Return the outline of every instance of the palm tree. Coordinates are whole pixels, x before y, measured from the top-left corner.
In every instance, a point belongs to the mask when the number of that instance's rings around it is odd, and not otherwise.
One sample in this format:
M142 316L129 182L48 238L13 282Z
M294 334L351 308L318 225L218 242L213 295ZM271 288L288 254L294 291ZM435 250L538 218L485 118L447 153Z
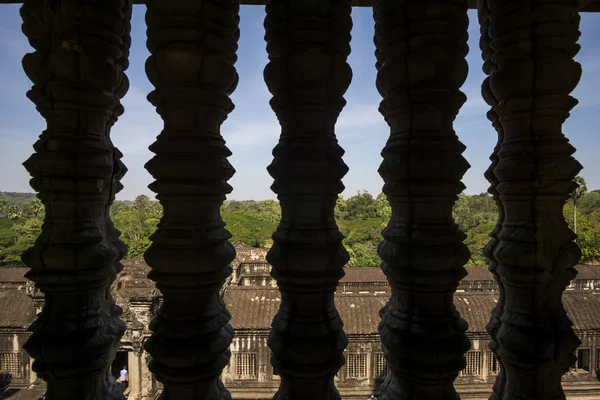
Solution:
M577 201L588 191L587 187L586 182L584 178L580 176L576 176L573 181L577 186L571 194L571 198L573 202L574 208L574 233L577 234Z
M38 199L33 199L28 205L27 211L31 214L37 219L38 215L44 212L44 206L42 202Z
M9 219L13 220L13 225L16 224L16 220L17 220L22 216L22 212L21 208L16 205L9 205L6 209L6 213Z

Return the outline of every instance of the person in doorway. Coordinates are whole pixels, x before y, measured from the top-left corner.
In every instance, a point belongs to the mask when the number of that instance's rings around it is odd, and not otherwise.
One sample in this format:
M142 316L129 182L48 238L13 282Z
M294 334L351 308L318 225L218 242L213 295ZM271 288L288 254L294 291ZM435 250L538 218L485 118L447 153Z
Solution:
M126 384L128 380L128 372L126 366L123 366L123 367L119 374L119 383Z

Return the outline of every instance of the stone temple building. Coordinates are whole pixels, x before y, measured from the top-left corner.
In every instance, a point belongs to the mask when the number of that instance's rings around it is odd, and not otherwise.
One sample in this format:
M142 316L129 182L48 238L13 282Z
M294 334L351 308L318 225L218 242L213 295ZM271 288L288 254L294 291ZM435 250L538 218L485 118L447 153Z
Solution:
M232 314L231 323L236 332L231 348L232 357L223 374L223 381L234 399L271 399L278 388L280 378L276 375L270 363L271 351L267 345L272 320L281 302L281 293L274 287L276 283L268 274L270 267L267 262L240 262L234 270L235 277L225 291L224 297L226 305ZM344 352L346 365L335 376L335 383L343 399L366 399L372 394L381 396L381 388L388 373L388 366L382 350L378 329L381 319L378 314L390 297L390 287L383 272L377 268L344 268L345 275L336 289L335 304L344 322L344 329L348 337L348 344ZM485 328L492 310L498 303L498 286L487 269L480 267L466 267L468 274L460 283L454 300L457 309L469 325L467 333L472 345L466 356L466 366L459 373L455 386L462 399L489 399L493 383L502 367L495 354L489 349L490 337ZM568 399L600 400L600 381L597 372L600 366L600 265L577 265L578 277L573 280L563 296L565 307L582 342L574 353L576 360L563 378L563 387Z
M232 264L233 274L222 290L225 304L232 314L231 324L236 333L230 346L231 358L221 377L233 399L271 399L276 391L281 380L271 365L268 341L271 323L281 302L281 295L273 278L269 275L271 267L265 259L268 249L252 248L236 245L237 256ZM381 388L389 371L378 334L379 312L389 299L390 287L383 272L377 268L346 268L335 293L335 304L345 322L344 329L348 337L348 344L344 352L345 364L333 379L343 399L367 399L371 394L381 396ZM128 400L148 400L158 398L164 388L147 368L149 355L144 351L144 345L150 336L149 322L155 317L162 298L148 277L149 267L142 259L128 260L110 289L116 302L123 310L122 318L127 326L110 369L114 377L124 365L129 371L129 381L126 393ZM454 299L457 309L469 324L467 334L473 346L466 354L466 366L459 374L454 386L463 399L487 399L494 380L500 371L501 365L495 355L488 347L490 338L485 329L491 310L498 304L498 287L489 271L482 267L466 267L468 274L460 283ZM23 276L27 269L0 269L0 296L2 308L15 312L3 313L0 322L0 369L11 373L13 378L9 392L21 396L16 400L38 399L43 391L43 383L31 369L31 358L20 347L30 335L27 328L41 310L44 296ZM596 373L600 367L600 265L577 265L578 274L563 296L566 309L582 342L575 352L576 361L563 378L563 387L569 400L591 400L600 398L600 382Z
M391 293L377 330L390 374L380 387L381 400L456 400L459 375L475 348L453 299L470 256L462 233L452 218L452 207L463 189L462 177L469 167L452 123L467 98L460 90L468 74L468 8L477 9L484 74L481 91L498 138L486 175L500 214L485 252L498 288L497 302L485 326L492 350L501 366L488 395L494 400L563 400L563 377L572 368L583 339L567 315L568 297L561 296L576 275L581 252L563 216L563 206L577 185L572 181L581 169L562 127L578 100L570 96L583 73L577 61L580 12L600 12L598 0L145 0L148 53L145 70L155 89L147 97L165 122L150 150L155 154L145 167L155 179L150 186L163 206L163 216L144 258L163 301L149 327L152 333L144 343L149 369L163 386L162 400L227 400L231 395L220 378L229 361L234 332L229 322L233 316L220 295L236 254L219 212L235 170L226 159L231 154L221 134L221 124L235 108L230 98L240 79L235 67L239 36L240 4L266 5L265 38L268 57L263 75L282 131L271 160L264 160L283 213L267 257L281 295L268 338L272 366L280 376L276 399L338 400L348 343L343 326L353 327L355 322L342 320L334 295L349 257L335 221L335 204L348 169L336 137L336 121L345 104L344 95L353 80L347 59L351 51L352 7L372 7L377 76L375 84L382 97L380 111L390 130L378 168L392 212L378 250ZM22 30L33 49L21 62L33 86L26 94L47 123L25 165L46 211L42 231L34 246L23 254L28 276L46 299L23 346L33 360L32 369L47 385L46 400L87 400L124 399L110 371L127 327L110 292L126 252L108 212L127 170L111 139L111 129L125 110L120 101L127 94L132 0L22 0Z

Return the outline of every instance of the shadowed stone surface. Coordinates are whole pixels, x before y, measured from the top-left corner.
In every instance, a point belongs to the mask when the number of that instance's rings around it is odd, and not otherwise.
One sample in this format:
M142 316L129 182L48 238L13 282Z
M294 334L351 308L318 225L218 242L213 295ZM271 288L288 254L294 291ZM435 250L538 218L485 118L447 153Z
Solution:
M462 0L442 1L374 0L376 54L377 58L377 88L384 98L379 108L392 132L382 153L384 159L378 171L385 182L383 189L392 207L392 217L383 232L384 240L377 249L383 261L382 267L392 288L392 297L381 311L382 321L379 328L384 352L391 371L382 388L384 400L454 400L459 398L452 384L465 364L464 354L470 347L466 334L467 324L459 315L453 303L453 294L466 271L463 266L469 259L469 251L462 241L465 237L453 220L452 209L458 194L464 190L461 178L469 166L462 154L465 148L459 141L453 129L453 122L466 97L459 89L466 79L468 68L465 58L467 51L467 2Z
M34 359L33 370L48 383L46 396L47 400L92 400L123 399L122 394L108 371L126 325L118 319L121 312L110 295L110 284L122 267L119 261L127 251L109 217L109 208L121 186L119 182L126 170L120 160L122 155L112 144L109 130L124 110L119 101L128 90L128 81L123 72L128 66L131 3L122 0L26 1L21 10L23 29L35 51L26 55L23 60L24 69L34 86L27 94L47 122L47 127L34 146L36 152L24 164L32 176L31 185L45 206L46 212L41 234L34 247L23 253L23 260L31 269L27 275L45 295L45 306L31 327L32 334L24 347Z
M282 220L273 236L274 244L267 257L282 295L281 305L275 318L269 339L273 368L281 377L281 386L274 398L284 400L300 399L333 400L340 398L332 380L344 362L343 351L347 344L340 317L335 307L333 295L349 256L342 244L342 236L335 222L334 209L338 194L344 190L341 180L348 168L342 160L343 151L335 138L335 123L345 103L343 96L351 80L351 70L346 60L350 52L351 5L349 0L297 1L292 0L278 1L268 1L265 25L269 62L264 71L265 80L273 97L270 103L280 122L281 134L279 142L273 151L274 158L268 170L275 180L271 188L278 196L282 211Z
M572 156L575 150L562 133L562 125L577 102L569 94L580 80L581 66L572 59L578 52L579 18L576 1L513 1L481 0L480 4L481 44L485 73L489 75L482 87L483 98L492 106L488 116L498 133L498 140L486 176L491 183L490 190L499 206L500 218L485 252L499 286L500 297L487 328L492 340L490 347L498 356L502 366L491 400L557 400L565 398L560 378L576 360L572 352L580 345L562 304L562 292L576 274L574 267L581 255L563 216L563 205L576 185L572 181L582 167Z
M237 85L238 76L234 67L239 33L238 1L193 1L183 0L167 1L148 1L146 19L148 26L148 48L151 54L146 63L148 78L156 88L148 97L164 121L164 128L150 150L156 154L145 166L156 180L149 187L156 192L163 209L163 216L144 258L152 269L149 275L163 295L163 303L150 327L154 332L145 347L152 357L148 367L165 386L159 399L184 400L200 399L219 400L231 398L218 377L230 358L229 346L234 332L228 322L230 318L219 291L231 271L230 263L235 258L235 249L227 240L232 236L225 229L220 214L220 206L231 189L227 181L235 171L226 159L230 154L220 133L220 126L234 107L229 97Z

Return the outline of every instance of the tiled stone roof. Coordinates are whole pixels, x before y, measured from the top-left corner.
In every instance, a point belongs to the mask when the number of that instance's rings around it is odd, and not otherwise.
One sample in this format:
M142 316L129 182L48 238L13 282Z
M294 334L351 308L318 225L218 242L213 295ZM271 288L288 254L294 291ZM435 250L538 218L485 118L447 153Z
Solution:
M230 287L225 292L224 298L228 309L232 315L231 325L236 329L243 330L268 330L281 302L281 295L277 289L264 289L256 287ZM379 312L387 300L387 295L350 295L338 294L335 299L338 310L344 322L344 329L347 334L376 334L378 325L380 321ZM574 330L600 330L600 293L567 293L563 296L566 309L574 325ZM497 303L498 296L494 294L467 293L455 295L455 304L457 309L468 323L470 333L485 333L485 326L489 320L491 311Z
M355 296L342 294L336 295L335 300L336 306L344 324L344 329L346 333L350 335L367 334L373 334L377 333L377 328L381 319L379 315L380 310L388 300L388 296L378 295L359 295Z
M233 286L226 289L224 296L224 300L227 307L232 316L230 323L235 329L269 329L273 318L279 308L281 301L281 296L278 289L264 289L251 286Z
M224 298L228 309L232 315L231 324L235 329L260 330L269 329L272 321L281 303L281 296L278 289L265 289L254 287L230 287L225 292ZM344 329L347 334L375 334L380 320L379 311L388 299L383 296L357 296L337 295L335 299L338 310L345 324Z
M354 283L377 282L387 282L386 276L380 268L368 267L348 267L344 268L345 276L339 281L342 283Z
M489 321L492 309L496 306L497 302L498 296L494 294L455 294L454 303L457 310L469 325L468 332L473 333L481 333L486 332L485 326Z
M576 330L600 330L600 293L596 292L592 293L570 293L563 295L563 303L571 320L574 324L573 328Z
M467 276L463 278L463 281L493 281L494 279L492 273L485 267L466 266L465 268L468 274Z
M582 264L575 266L578 272L576 279L600 279L600 265L593 265Z
M30 269L26 268L0 268L0 285L7 283L27 283L27 278L23 275Z
M236 243L234 246L236 251L236 256L232 263L234 268L240 264L250 262L266 262L266 255L269 250L268 248L255 248L247 247L240 243Z
M27 328L33 321L35 317L35 311L33 305L33 299L29 297L24 289L20 289L18 290L4 290L0 291L0 327L5 328Z

